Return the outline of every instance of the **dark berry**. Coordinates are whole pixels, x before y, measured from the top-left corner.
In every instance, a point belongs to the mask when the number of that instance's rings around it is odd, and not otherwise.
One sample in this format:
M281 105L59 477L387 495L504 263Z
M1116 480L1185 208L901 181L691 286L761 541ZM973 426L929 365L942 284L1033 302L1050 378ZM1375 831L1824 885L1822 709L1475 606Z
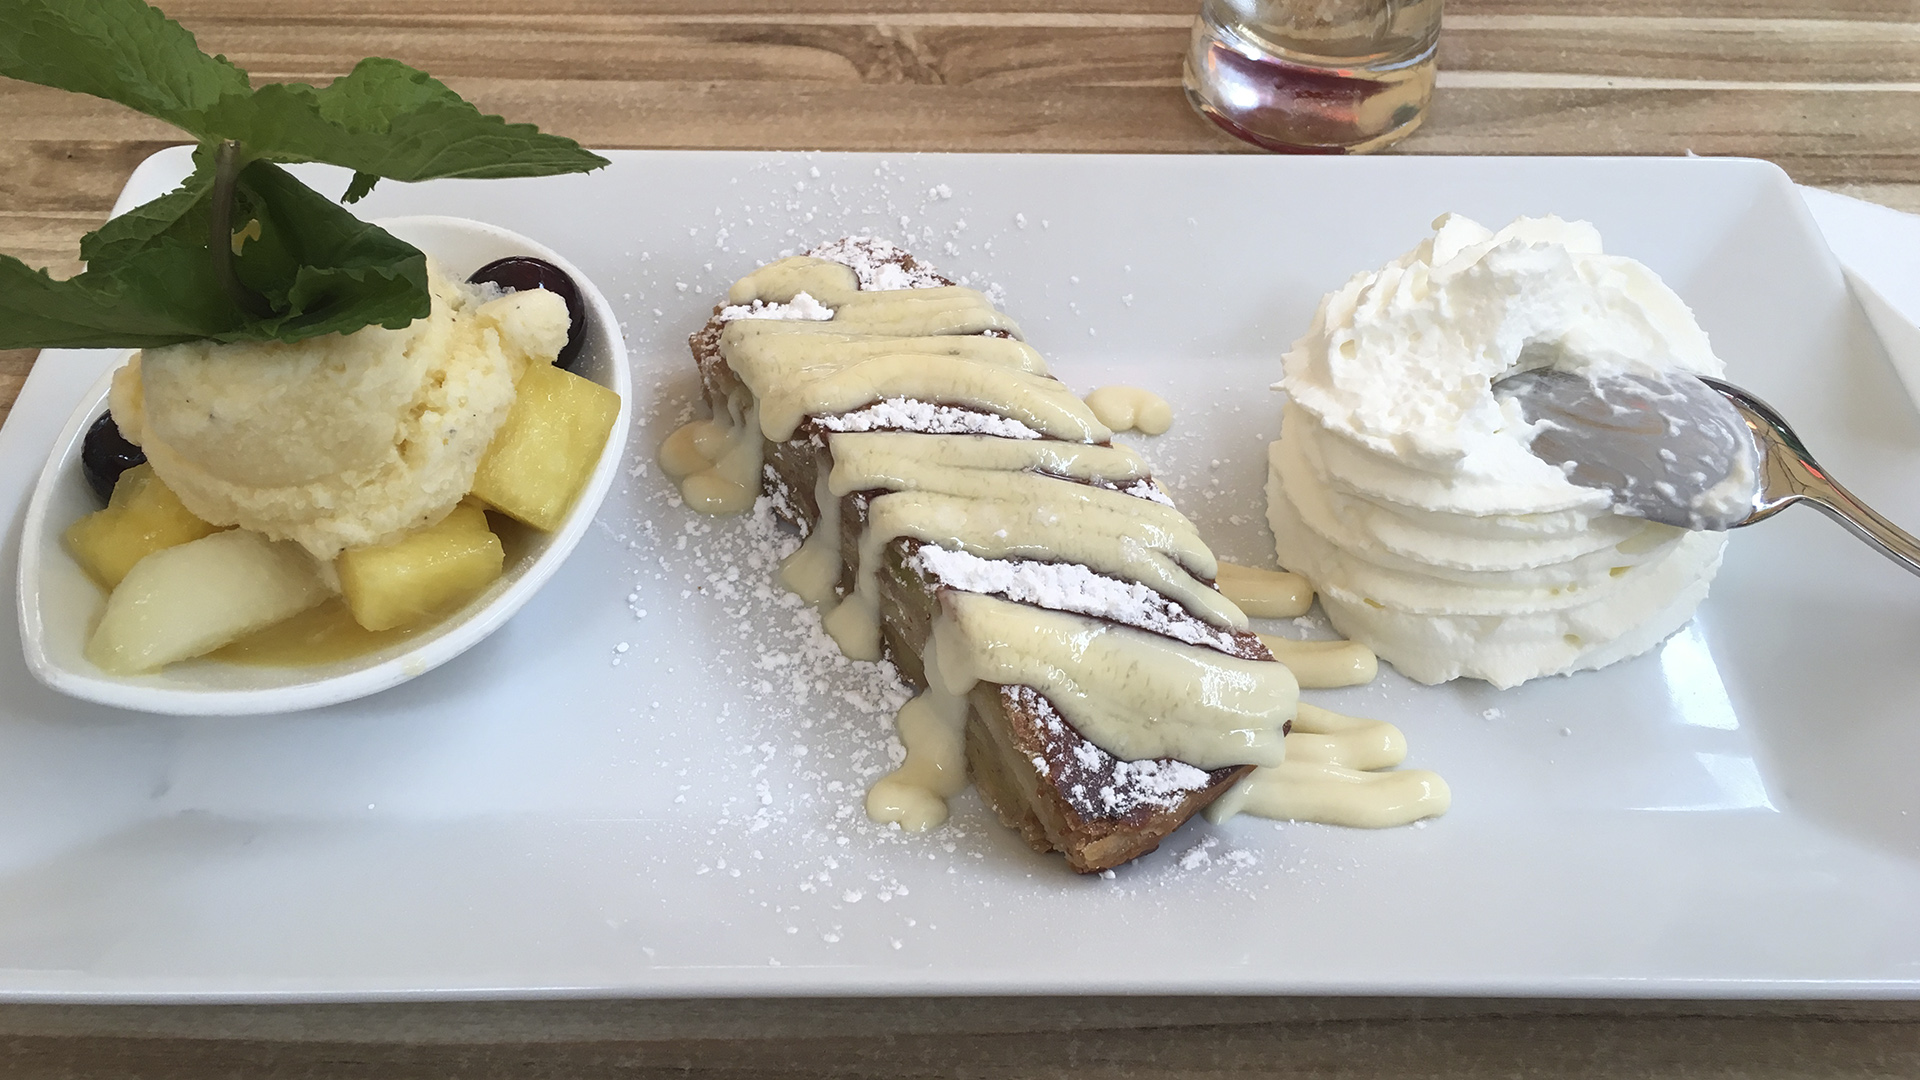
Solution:
M109 499L117 480L124 471L146 462L147 458L142 450L125 439L109 413L103 413L92 425L83 443L82 454L83 471L90 485L103 501Z
M485 265L470 276L470 283L493 283L508 291L543 288L558 294L566 304L570 320L568 339L555 362L561 369L572 370L584 346L586 323L586 310L578 289L571 277L554 265L533 257L508 257Z

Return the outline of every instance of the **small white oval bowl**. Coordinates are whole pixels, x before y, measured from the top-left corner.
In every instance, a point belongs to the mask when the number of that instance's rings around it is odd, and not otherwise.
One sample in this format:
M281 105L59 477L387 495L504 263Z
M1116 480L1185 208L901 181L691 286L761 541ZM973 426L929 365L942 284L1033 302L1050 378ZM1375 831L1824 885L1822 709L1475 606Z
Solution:
M449 661L497 630L549 580L585 533L611 485L624 453L631 415L631 382L625 347L616 316L603 294L577 267L544 246L504 229L456 217L420 216L381 220L380 226L433 256L448 274L462 278L495 259L518 255L542 258L568 272L578 286L588 314L588 335L575 372L617 392L622 405L594 470L560 528L549 535L526 529L527 542L485 593L430 626L386 648L341 661L309 666L256 666L201 659L177 662L153 673L131 676L110 675L84 658L85 643L105 604L105 594L67 553L60 538L69 524L100 506L80 467L81 448L90 425L107 407L111 373L94 386L64 428L36 485L24 524L18 575L19 616L27 666L41 683L74 697L136 711L182 715L244 715L291 712L344 702L389 689Z

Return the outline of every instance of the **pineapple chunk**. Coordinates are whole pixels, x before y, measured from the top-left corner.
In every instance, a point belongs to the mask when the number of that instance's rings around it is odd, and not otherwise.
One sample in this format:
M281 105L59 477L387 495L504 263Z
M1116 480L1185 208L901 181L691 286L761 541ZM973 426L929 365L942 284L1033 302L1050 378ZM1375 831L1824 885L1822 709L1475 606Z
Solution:
M418 621L472 599L503 573L504 547L490 530L483 509L470 501L461 503L442 522L410 534L391 544L345 551L336 560L342 591L353 617L367 631L382 631Z
M176 661L202 655L240 637L290 617L323 601L330 594L321 578L317 562L295 543L276 543L248 530L229 530L158 551L137 562L109 597L105 612L87 647L87 659L111 673L128 674L149 671Z
M69 552L91 577L108 590L117 587L134 565L151 553L199 539L219 530L190 513L146 463L124 471L117 481L107 507L74 521L62 537Z
M551 365L535 364L521 378L511 412L482 458L471 493L501 512L545 532L557 528L597 463L621 404L617 393Z

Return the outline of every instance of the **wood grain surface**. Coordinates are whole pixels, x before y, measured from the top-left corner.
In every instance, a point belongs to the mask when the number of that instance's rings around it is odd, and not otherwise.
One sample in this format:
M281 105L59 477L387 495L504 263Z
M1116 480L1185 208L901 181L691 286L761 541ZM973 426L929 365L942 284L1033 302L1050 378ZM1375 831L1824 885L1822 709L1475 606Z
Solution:
M989 999L589 1002L210 1007L0 1007L0 1058L13 1078L390 1077L666 1077L885 1080L908 1077L996 1077L1149 1080L1234 1076L1446 1080L1541 1078L1596 1080L1873 1077L1910 1078L1920 1073L1911 1009L1887 1004L1469 1001L1422 999Z
M914 1076L1715 1077L1920 1076L1920 1006L1903 1003L1757 1003L1270 999L914 999L875 1001L598 1002L236 1007L0 1007L0 1073L9 1076ZM173 0L164 6L202 40L263 78L326 81L368 54L390 55L432 71L484 108L604 147L1249 153L1194 115L1179 90L1180 56L1195 7L1192 0L787 0L779 6L745 0ZM1704 154L1770 158L1801 181L1920 211L1920 0L1452 0L1442 38L1439 88L1426 126L1394 152L1440 154ZM75 271L78 237L99 224L135 163L178 138L171 128L102 101L0 81L0 249L64 275ZM0 419L16 395L34 354L0 351Z
M177 0L167 8L202 40L264 79L330 80L370 53L394 56L434 72L484 108L607 147L1159 152L1250 152L1192 114L1179 90L1180 56L1194 8L1190 0L1045 0L1018 6L983 0L794 0L773 11L761 3L557 0L532 10L516 0ZM1908 209L1920 209L1920 0L1714 0L1684 9L1651 0L1455 0L1446 15L1438 90L1428 122L1396 152L1456 154L1693 154L1767 157L1798 179ZM172 128L103 101L0 81L0 248L62 275L76 271L77 238L100 222L134 163L177 138ZM31 351L0 352L0 423L33 359Z

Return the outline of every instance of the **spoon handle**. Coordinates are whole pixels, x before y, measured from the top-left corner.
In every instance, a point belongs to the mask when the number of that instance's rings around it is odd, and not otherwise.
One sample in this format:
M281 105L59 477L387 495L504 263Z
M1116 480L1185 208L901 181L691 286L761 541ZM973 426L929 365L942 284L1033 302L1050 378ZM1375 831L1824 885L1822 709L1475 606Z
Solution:
M1880 515L1816 467L1810 467L1800 477L1804 499L1910 572L1920 575L1920 541Z
M1743 416L1755 437L1764 473L1753 511L1739 526L1764 520L1793 502L1807 501L1908 571L1920 576L1920 541L1880 515L1829 476L1782 417L1772 407L1742 389L1712 378L1700 380L1728 399Z

